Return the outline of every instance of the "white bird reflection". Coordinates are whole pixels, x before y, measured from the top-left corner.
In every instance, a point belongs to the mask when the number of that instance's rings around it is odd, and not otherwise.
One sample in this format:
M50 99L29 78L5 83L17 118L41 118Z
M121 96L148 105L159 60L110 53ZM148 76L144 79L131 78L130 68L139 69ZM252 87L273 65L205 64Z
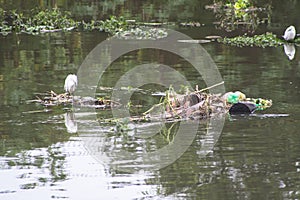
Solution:
M295 46L294 44L286 43L284 45L284 51L287 56L288 56L289 60L293 60L296 52Z
M72 112L68 112L64 114L65 124L68 133L76 133L77 131L77 123L75 118L75 114Z

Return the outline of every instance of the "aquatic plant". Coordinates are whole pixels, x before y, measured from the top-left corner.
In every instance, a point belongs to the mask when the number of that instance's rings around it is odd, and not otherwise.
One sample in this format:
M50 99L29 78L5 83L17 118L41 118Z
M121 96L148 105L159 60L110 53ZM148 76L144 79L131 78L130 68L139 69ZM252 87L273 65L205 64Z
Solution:
M236 17L239 18L246 18L248 14L246 9L248 9L254 5L248 0L238 0L233 4L234 3L225 4L229 7L230 7L234 8L234 12Z
M271 8L269 4L268 4L263 7L259 7L254 5L253 1L247 0L236 0L232 1L217 1L212 5L206 5L206 9L214 10L213 11L218 22L215 23L219 28L224 29L229 32L234 30L240 27L244 28L248 32L254 32L259 24L268 23L270 22L270 18Z
M221 43L226 44L233 46L242 47L247 46L254 47L252 46L263 47L272 47L279 46L284 44L284 41L278 38L277 37L275 34L266 32L268 33L260 34L261 35L248 36L246 35L229 38L228 37L222 38L217 39L217 41Z
M108 19L104 20L78 21L72 20L70 12L62 11L58 9L48 9L40 11L31 11L32 16L27 16L22 13L18 13L15 11L5 11L0 8L0 32L4 35L14 32L18 33L23 32L30 34L38 34L44 32L67 31L73 30L86 31L91 31L96 30L106 32L113 36L114 35L121 39L157 39L162 38L167 36L167 32L162 29L156 28L146 29L136 28L139 27L143 27L136 22L129 24L125 18L121 17L112 16Z
M110 34L114 34L118 32L127 30L129 27L129 26L126 20L122 17L111 16L110 18L105 20L106 21L101 21L101 24L100 31L104 31L110 33Z
M21 14L16 14L18 13L14 10L10 11L6 11L0 8L0 32L3 32L4 34L4 35L9 33L10 32L14 31L18 32L20 31L23 24L23 15Z
M70 13L61 11L57 9L53 9L49 10L48 9L41 11L36 11L32 10L33 15L29 16L23 13L19 13L15 10L11 11L5 11L2 9L0 9L0 32L5 35L11 32L17 32L15 33L23 32L27 33L32 34L39 32L55 31L60 30L66 30L75 28L76 22L70 17Z
M117 17L113 16L106 20L93 21L87 22L81 21L83 22L76 21L71 18L71 13L57 9L48 9L40 11L33 10L31 11L32 15L29 16L23 13L19 13L15 10L11 11L5 11L0 8L0 31L4 36L11 32L17 32L15 33L24 32L30 34L34 34L42 32L67 31L75 29L80 30L98 30L108 32L113 34L119 31L127 29L127 24L126 20L121 17Z
M115 37L119 39L128 39L145 40L154 40L163 38L167 37L168 34L166 30L161 28L150 28L144 27L142 28L134 28L127 30L122 30L116 33L114 36Z
M60 29L64 29L68 28L73 27L76 25L75 21L71 18L71 14L68 12L64 11L64 12L57 9L50 9L52 10L45 9L47 10L40 11L31 18L28 19L28 25L30 25L34 27L42 27L42 28L47 30Z

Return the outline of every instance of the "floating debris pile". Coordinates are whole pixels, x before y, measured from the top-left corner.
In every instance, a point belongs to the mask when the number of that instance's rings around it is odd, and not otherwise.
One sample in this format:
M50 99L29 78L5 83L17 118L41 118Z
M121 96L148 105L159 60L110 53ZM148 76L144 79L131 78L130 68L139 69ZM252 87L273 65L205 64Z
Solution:
M203 91L205 90L197 90L184 95L178 94L171 88L166 92L166 95L162 102L153 106L147 111L144 114L146 118L161 118L168 119L172 120L177 118L182 119L190 118L191 119L203 119L211 117L216 115L228 113L228 112L233 115L236 114L250 114L258 110L264 110L272 106L272 100L268 100L260 98L246 98L246 95L239 91L235 92L229 92L223 95L221 94L210 94Z
M232 115L239 114L250 114L256 111L264 110L272 106L272 100L263 99L261 98L247 98L246 95L239 91L233 92L229 92L225 94L211 94L204 92L210 88L201 89L203 90L188 91L184 94L179 94L171 87L165 93L158 104L153 105L150 109L138 116L132 117L131 121L154 120L164 119L168 120L185 119L205 119L214 116L229 113ZM65 106L69 105L73 105L81 107L87 107L104 109L119 108L127 105L122 105L118 102L103 98L104 97L99 98L72 96L66 93L58 94L52 91L47 93L42 97L37 96L37 99L28 101L29 102L34 102L48 107L61 105Z
M37 103L48 107L52 106L65 105L72 105L84 107L88 107L106 109L113 107L116 107L121 105L117 102L112 101L107 99L101 98L86 97L72 96L67 93L58 94L53 91L51 91L46 93L41 97L36 95L36 99L27 101L27 103Z

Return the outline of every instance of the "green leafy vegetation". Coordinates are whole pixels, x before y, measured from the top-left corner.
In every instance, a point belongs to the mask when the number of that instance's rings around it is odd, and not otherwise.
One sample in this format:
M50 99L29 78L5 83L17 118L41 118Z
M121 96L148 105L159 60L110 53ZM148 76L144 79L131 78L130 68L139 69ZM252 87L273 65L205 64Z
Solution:
M81 21L76 23L77 27L75 27L79 30L88 31L97 30L107 32L111 34L112 35L116 34L117 32L126 30L130 27L129 26L126 20L122 17L111 16L109 19L96 21L95 20L91 20L90 22Z
M31 10L32 16L27 15L23 13L19 13L15 10L11 11L5 11L2 9L0 9L0 32L5 35L11 32L23 32L31 34L42 32L71 29L76 27L76 23L70 16L70 12L63 12L57 9L53 9L49 10L48 9L41 11L37 11Z
M262 7L255 5L253 1L249 0L233 0L231 1L215 1L215 3L211 5L207 5L206 8L211 10L214 12L215 16L218 21L215 23L219 28L224 29L229 32L234 30L240 27L244 28L248 32L253 32L257 29L258 25L263 24L270 23L271 13L271 8L270 4L267 4Z
M35 34L43 32L65 31L74 30L83 30L85 31L98 30L107 32L113 35L117 32L129 29L126 20L122 17L118 17L112 16L108 19L104 20L86 22L84 21L76 21L71 18L70 12L62 11L58 9L48 9L40 11L30 11L34 14L32 16L28 16L23 13L19 13L16 11L5 11L0 8L0 31L4 36L11 32L24 32L30 34Z
M60 29L70 28L75 26L76 24L76 22L72 19L71 18L71 14L68 12L63 12L57 9L52 9L54 10L45 10L41 11L36 14L31 18L28 19L27 24L32 27L39 27L47 30Z
M122 17L111 16L111 18L101 22L100 30L103 31L113 34L117 33L118 32L127 30L129 27L129 26L125 19Z
M271 33L265 33L263 34L251 36L244 35L231 38L226 38L228 37L222 38L220 38L216 41L223 43L223 44L227 44L233 46L242 47L247 46L254 47L252 46L263 47L272 47L279 46L284 44L284 41L278 38L277 37L275 34Z
M167 37L168 33L163 29L159 28L140 28L136 27L138 28L133 28L128 30L122 31L120 31L115 34L115 38L116 37L120 39L135 39L144 40L153 39L151 40L160 39L166 37Z
M141 29L146 25L139 25L135 21L129 24L124 17L120 17L112 16L108 19L104 20L92 20L88 22L84 21L76 21L71 18L70 12L62 11L58 9L45 10L39 11L32 11L33 16L27 16L22 13L18 13L15 11L11 11L7 12L0 8L0 18L1 22L0 27L0 32L4 35L14 32L18 33L23 32L30 34L37 34L45 32L68 31L72 30L83 31L91 31L96 30L109 33L111 35L116 35L117 38L122 39L159 39L167 36L167 32L165 30L158 28L151 28L149 29L145 28Z
M247 17L248 13L247 14L246 9L248 9L252 6L253 6L251 2L248 1L250 0L238 0L235 2L231 2L226 4L227 7L230 8L234 9L234 13L236 18L238 18L242 19Z

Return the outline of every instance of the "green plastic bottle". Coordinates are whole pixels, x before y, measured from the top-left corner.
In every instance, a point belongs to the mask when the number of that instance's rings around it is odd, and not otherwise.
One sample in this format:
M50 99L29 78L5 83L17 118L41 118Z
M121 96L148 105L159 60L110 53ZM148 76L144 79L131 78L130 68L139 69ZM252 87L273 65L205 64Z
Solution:
M240 102L239 101L239 94L235 93L232 93L228 95L227 100L228 103L232 103L232 104Z

